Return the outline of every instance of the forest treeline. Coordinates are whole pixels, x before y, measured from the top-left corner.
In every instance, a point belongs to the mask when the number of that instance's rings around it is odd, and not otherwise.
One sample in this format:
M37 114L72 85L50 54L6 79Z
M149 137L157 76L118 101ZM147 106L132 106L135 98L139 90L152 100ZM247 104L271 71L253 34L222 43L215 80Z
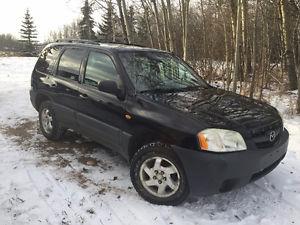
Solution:
M50 32L49 41L54 41L58 39L75 38L97 40L101 42L119 42L131 44L136 44L166 50L174 53L190 63L208 82L221 81L225 88L253 97L261 98L264 88L275 88L283 91L300 89L300 0L129 0L85 0L82 5L80 19L76 20L71 24L66 24L61 30ZM96 23L93 17L98 12L102 18L101 22ZM300 95L298 95L298 111L300 114Z
M50 39L75 38L97 39L103 42L119 42L132 43L161 49L173 52L189 62L210 82L217 80L222 80L226 89L237 90L252 97L256 94L260 99L262 95L262 90L272 85L281 90L295 90L300 87L300 39L300 0L183 0L174 1L168 0L137 0L133 1L117 0L88 0L82 9L83 19L66 26L61 31L52 33ZM97 25L92 18L92 12L96 13L101 10L103 20ZM298 112L300 112L300 96L298 102Z
M0 50L5 50L9 49L10 51L19 50L21 48L21 44L13 35L9 34L0 34Z

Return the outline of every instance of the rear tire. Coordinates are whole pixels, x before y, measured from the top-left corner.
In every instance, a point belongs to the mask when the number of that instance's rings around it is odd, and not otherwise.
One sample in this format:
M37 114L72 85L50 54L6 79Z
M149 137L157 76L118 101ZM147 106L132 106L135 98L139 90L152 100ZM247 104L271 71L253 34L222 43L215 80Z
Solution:
M132 158L130 172L132 182L136 190L142 198L151 203L161 205L178 205L186 199L189 193L189 189L186 176L181 163L171 148L160 143L153 143L144 146L137 151Z
M39 120L40 128L44 136L48 139L53 141L57 141L61 139L65 133L66 129L61 126L57 119L52 105L50 101L46 101L42 102L39 108Z

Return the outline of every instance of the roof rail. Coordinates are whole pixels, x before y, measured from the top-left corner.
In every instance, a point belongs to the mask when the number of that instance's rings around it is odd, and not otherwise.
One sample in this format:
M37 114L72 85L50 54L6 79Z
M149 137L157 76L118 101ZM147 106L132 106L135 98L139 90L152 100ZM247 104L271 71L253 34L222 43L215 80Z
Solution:
M77 43L88 44L99 45L100 43L95 41L83 39L59 39L55 42L64 42L73 43Z
M121 42L116 41L108 42L95 41L84 39L59 39L55 41L57 42L61 42L74 43L89 44L93 45L110 44L117 44L130 46L143 47L147 47L142 45L131 43L127 43L120 41Z
M127 43L119 41L121 42L113 42L115 41L109 42L101 42L100 40L99 44L115 44L126 45L130 46L143 47L147 47L142 45L131 43Z

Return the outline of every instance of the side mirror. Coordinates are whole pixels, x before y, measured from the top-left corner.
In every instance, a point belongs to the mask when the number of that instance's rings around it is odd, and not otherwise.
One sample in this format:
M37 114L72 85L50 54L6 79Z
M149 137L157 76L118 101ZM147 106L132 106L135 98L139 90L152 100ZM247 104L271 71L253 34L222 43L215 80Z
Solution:
M103 92L112 94L118 97L119 98L121 98L122 92L118 87L117 83L115 81L109 80L103 80L105 81L101 81L98 85L98 90Z

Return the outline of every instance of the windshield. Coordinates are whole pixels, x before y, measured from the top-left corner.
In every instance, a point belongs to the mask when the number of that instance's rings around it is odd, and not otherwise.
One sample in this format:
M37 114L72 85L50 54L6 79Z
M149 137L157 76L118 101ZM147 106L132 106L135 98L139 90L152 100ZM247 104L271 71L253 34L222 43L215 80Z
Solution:
M208 85L190 68L183 61L178 58L171 55L171 54L159 52L126 52L124 53L120 53L119 55L127 73L129 76L136 90L140 92L163 91L178 91L195 88L202 87L208 87Z

